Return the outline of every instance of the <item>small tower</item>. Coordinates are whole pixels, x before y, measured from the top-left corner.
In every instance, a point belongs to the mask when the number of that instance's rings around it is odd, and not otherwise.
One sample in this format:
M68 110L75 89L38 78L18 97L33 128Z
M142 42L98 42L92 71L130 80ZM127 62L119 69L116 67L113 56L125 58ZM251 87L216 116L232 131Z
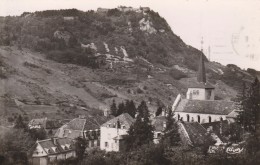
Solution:
M208 83L207 84L206 75L204 60L203 50L203 46L201 48L201 51L199 63L197 75L197 82L190 86L188 89L186 96L187 99L194 100L214 100L214 87ZM203 45L203 39L202 38L201 44Z

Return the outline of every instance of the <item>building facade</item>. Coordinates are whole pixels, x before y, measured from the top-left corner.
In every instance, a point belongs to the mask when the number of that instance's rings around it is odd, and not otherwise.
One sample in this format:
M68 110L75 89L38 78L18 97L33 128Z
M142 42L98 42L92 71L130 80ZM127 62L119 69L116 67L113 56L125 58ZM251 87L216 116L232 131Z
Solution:
M51 163L54 163L60 160L64 160L72 157L76 157L74 142L70 139L66 138L53 138L44 140L38 141L37 140L35 144L32 148L30 152L30 156L29 161L31 165L47 165Z
M101 132L100 147L101 150L109 151L113 151L118 152L123 146L124 136L128 134L128 130L129 130L131 125L133 124L134 120L128 113L124 113L112 119L101 125L100 132Z

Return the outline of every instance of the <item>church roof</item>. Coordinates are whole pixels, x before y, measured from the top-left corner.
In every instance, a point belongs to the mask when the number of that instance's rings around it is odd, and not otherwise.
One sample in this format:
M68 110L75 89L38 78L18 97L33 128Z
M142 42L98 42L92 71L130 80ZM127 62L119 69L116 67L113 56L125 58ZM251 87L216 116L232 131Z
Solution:
M210 89L214 89L215 87L209 83L208 82L206 83L202 83L196 82L198 83L194 83L190 86L188 87L191 88L201 88Z
M112 119L101 125L103 127L118 125L117 124L119 121L121 126L124 125L125 127L125 129L129 129L130 127L133 123L135 121L134 118L132 118L128 113L124 113Z
M204 114L210 114L223 115L227 115L231 113L235 108L235 103L230 101L218 100L197 100L181 99L179 103L176 108L175 112L195 113Z

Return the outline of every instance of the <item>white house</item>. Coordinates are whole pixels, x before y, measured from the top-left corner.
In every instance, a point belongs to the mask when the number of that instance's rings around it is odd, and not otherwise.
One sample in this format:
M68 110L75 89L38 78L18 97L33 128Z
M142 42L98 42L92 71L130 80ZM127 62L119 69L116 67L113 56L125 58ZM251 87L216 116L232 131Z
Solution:
M220 100L214 100L215 94L215 88L210 84L206 80L206 76L203 56L201 54L199 68L197 78L197 82L189 87L186 94L186 98L184 98L179 94L173 104L172 109L175 114L176 119L189 122L208 123L216 121L221 121L229 119L231 122L236 115L233 114L236 113L235 107L235 103L230 101Z
M100 148L101 150L110 151L120 151L120 150L123 146L123 144L124 136L128 134L128 131L131 125L133 124L134 120L128 113L124 113L112 119L101 125L100 132Z
M53 139L49 139L38 141L37 140L35 144L31 149L29 155L30 155L30 159L29 160L30 164L35 165L47 165L51 163L55 163L58 160L62 160L67 159L72 157L76 157L75 148L74 144L72 140L67 138L51 138Z

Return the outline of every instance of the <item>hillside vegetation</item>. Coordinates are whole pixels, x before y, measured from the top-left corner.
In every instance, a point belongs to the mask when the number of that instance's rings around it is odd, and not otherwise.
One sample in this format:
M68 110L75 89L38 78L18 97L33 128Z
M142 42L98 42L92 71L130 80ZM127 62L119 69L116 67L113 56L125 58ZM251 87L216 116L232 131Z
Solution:
M178 93L185 94L187 87L196 80L196 72L200 51L184 43L179 36L175 35L165 20L157 13L151 10L142 10L122 11L118 8L84 12L75 9L42 11L33 13L24 13L20 16L14 17L0 17L0 75L1 83L0 92L1 118L22 114L30 118L44 116L63 118L73 117L84 114L94 115L109 107L114 98L118 103L128 99L137 102L144 100L148 101L150 110L154 111L159 106L171 105ZM234 65L224 66L218 63L208 62L205 56L208 80L216 87L216 99L225 99L229 100L236 95L243 81L250 81L260 73L252 69L245 71Z

